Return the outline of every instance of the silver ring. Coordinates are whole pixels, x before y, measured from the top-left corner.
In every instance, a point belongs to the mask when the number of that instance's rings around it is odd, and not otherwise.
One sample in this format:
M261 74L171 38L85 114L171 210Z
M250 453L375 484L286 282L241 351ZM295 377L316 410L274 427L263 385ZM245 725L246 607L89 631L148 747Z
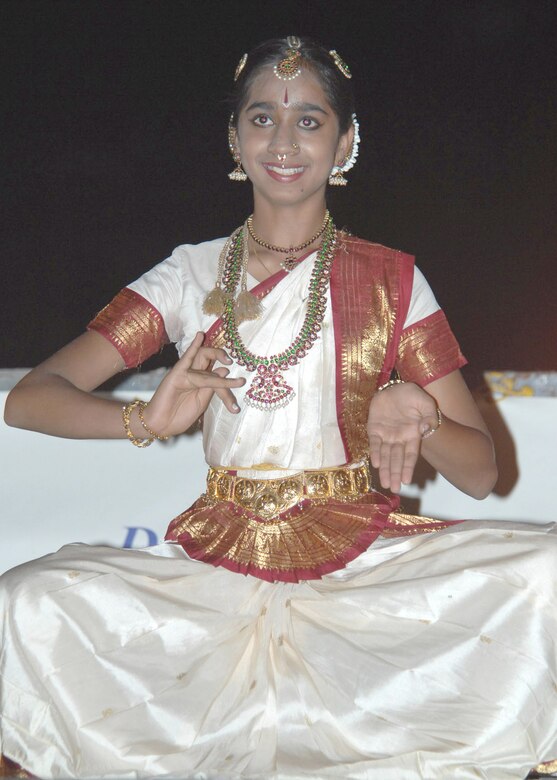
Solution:
M285 162L286 158L287 158L287 154L277 154L277 159L278 157L279 162Z

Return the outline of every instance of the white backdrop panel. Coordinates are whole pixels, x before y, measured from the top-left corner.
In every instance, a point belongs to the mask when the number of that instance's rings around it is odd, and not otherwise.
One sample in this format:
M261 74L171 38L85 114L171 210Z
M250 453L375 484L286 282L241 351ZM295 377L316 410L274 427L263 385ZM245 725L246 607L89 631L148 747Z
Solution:
M144 450L133 448L127 440L105 441L78 441L59 439L9 428L2 422L0 426L0 506L2 529L0 553L0 571L74 541L138 547L154 543L162 538L169 521L186 508L203 492L206 469L202 454L200 434L179 437L165 444L156 443ZM540 523L557 521L553 498L557 445L557 397L510 397L484 407L496 439L501 475L498 491L482 503L461 494L441 477L422 468L417 475L417 483L405 489L403 500L406 509L441 518L528 520ZM120 398L139 397L149 399L151 392L117 393ZM7 393L2 390L0 397L2 411Z

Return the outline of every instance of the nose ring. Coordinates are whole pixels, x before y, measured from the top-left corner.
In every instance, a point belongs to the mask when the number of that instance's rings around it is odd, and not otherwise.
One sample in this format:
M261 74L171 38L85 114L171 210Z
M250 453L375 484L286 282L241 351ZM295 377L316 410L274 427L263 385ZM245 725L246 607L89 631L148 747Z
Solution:
M299 145L297 143L293 142L292 145L293 150L295 151L299 151L300 149Z
M286 161L287 155L288 154L277 154L278 161L282 163L283 163Z

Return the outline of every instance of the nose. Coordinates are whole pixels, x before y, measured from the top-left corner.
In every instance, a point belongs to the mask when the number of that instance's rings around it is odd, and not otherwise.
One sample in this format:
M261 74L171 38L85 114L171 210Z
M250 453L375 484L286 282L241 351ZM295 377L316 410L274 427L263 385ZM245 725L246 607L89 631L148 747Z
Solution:
M281 135L277 133L273 138L269 144L268 149L271 154L276 157L283 166L287 158L299 154L300 150L299 144L293 141L285 135Z

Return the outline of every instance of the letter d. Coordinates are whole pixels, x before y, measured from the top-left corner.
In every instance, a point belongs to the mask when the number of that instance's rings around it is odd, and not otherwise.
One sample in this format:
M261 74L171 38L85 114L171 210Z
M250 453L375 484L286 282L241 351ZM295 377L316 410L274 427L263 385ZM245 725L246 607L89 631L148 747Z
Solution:
M156 533L151 529L144 527L131 527L127 527L127 533L122 547L124 548L143 547L155 545L159 542ZM134 545L135 538L138 532L145 532L147 536L147 543L143 545Z

